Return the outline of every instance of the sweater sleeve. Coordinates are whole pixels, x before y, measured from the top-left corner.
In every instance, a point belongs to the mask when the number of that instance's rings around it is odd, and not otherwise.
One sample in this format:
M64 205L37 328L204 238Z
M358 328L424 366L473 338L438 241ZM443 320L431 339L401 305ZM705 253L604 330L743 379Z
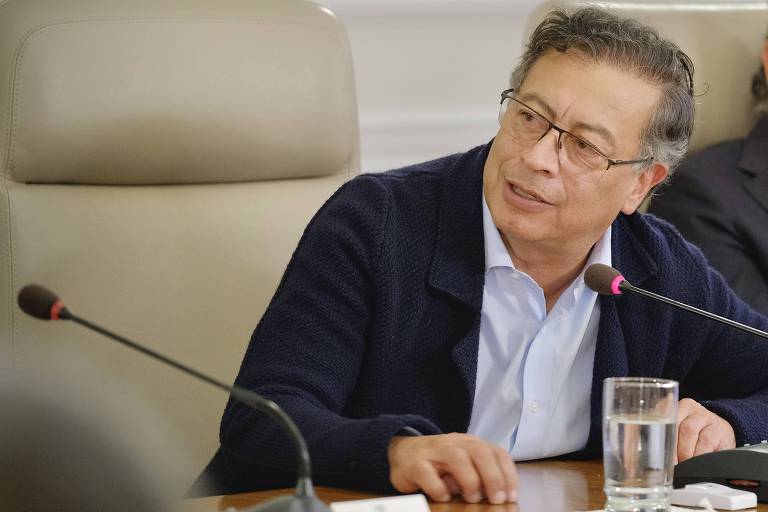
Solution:
M699 401L710 410L727 420L735 430L737 445L768 439L768 352L768 341L719 323L712 322L704 349L691 374L705 398ZM705 273L711 304L708 309L733 320L768 332L768 318L754 311L729 288L720 274L709 267L701 258L701 267Z
M327 485L363 487L391 493L387 450L390 439L407 426L426 434L440 432L431 421L417 415L384 415L368 418L351 418L344 415L345 404L355 385L365 352L371 314L371 303L378 263L389 217L389 192L377 177L363 175L345 184L318 212L308 226L289 264L275 295L253 334L236 381L237 385L250 389L276 402L291 416L306 439L311 455L315 481ZM295 453L290 443L270 419L230 400L221 423L220 438L224 455L255 463L261 468L290 472L295 466Z

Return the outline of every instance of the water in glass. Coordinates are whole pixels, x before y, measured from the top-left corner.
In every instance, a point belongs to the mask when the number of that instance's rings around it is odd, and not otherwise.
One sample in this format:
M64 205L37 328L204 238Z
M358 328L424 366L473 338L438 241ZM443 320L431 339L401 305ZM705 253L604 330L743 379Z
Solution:
M665 417L657 418L639 417L635 415L615 415L605 417L604 430L604 455L606 506L606 512L667 512L671 510L670 500L672 488L672 459L675 447L675 422Z

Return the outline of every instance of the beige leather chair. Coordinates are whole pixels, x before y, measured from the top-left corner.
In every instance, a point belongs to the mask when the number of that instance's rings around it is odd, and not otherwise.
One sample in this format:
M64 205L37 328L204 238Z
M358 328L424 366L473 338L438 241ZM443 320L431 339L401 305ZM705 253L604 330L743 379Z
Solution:
M348 41L341 25L330 11L310 1L293 0L0 0L0 368L33 368L46 358L81 359L102 370L117 400L137 396L162 412L169 425L167 435L186 443L190 481L211 457L218 444L218 423L227 398L224 393L77 326L36 320L23 315L14 304L22 285L38 282L58 292L73 311L229 383L233 380L252 331L270 299L306 223L323 201L360 166L355 92Z
M674 41L690 56L694 63L694 90L698 94L696 122L691 147L692 151L726 140L745 136L755 121L756 117L750 90L752 74L759 68L761 46L768 27L768 2L694 1L669 2L665 1L629 2L598 2L619 13L648 23L657 28L662 35ZM554 5L580 5L586 2L572 2L555 1L543 3L532 15L528 24L528 34Z

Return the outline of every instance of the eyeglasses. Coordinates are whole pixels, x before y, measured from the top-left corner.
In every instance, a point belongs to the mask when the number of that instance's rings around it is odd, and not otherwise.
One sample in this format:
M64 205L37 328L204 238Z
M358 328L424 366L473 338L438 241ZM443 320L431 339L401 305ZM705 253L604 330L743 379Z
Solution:
M612 166L632 164L649 164L654 158L647 158L631 160L615 160L608 157L593 144L557 126L535 110L513 96L514 89L507 89L501 93L501 105L499 115L499 122L506 132L521 144L528 146L534 145L553 129L558 132L557 147L561 165L584 177L599 177Z

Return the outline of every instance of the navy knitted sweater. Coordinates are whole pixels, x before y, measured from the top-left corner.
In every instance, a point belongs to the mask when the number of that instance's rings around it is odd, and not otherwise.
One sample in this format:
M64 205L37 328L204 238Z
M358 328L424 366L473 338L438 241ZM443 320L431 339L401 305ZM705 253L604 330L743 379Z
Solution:
M464 153L386 173L360 175L340 188L309 223L269 307L254 332L236 382L277 402L292 416L309 443L316 483L391 492L386 448L392 436L408 425L424 433L467 432L474 397L484 276L484 246L481 203L483 166L489 149L488 144ZM601 454L602 379L611 376L663 377L679 381L681 397L691 397L728 420L735 429L738 443L768 439L768 344L747 334L637 296L603 297L592 383L590 432L586 446L573 458L594 458ZM684 241L670 225L648 214L620 215L612 225L612 262L633 284L762 329L768 329L768 320L749 309L710 267L698 249ZM295 453L290 443L270 419L230 401L222 419L220 435L220 493L292 484Z

